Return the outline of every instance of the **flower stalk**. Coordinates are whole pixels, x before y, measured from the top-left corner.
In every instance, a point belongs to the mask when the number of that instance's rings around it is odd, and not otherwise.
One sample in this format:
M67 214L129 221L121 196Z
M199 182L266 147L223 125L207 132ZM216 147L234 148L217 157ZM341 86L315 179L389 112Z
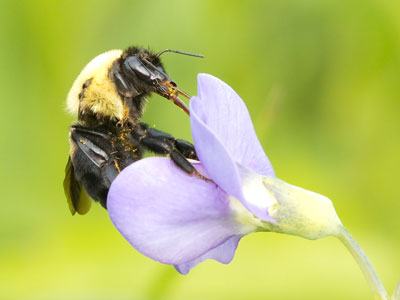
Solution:
M354 258L358 264L374 294L375 298L381 300L390 300L389 296L382 284L378 276L369 260L364 252L358 244L346 229L342 227L340 232L337 236L343 243L351 253Z

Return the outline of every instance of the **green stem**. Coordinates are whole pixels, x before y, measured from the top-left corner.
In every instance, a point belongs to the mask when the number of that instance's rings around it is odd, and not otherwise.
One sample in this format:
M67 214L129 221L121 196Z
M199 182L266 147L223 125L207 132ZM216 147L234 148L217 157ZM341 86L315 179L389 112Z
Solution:
M341 240L351 253L354 258L357 262L359 266L367 280L368 283L372 289L374 293L375 299L390 300L390 298L382 284L378 276L372 266L366 255L355 240L353 238L346 230L343 226L342 229L337 237Z

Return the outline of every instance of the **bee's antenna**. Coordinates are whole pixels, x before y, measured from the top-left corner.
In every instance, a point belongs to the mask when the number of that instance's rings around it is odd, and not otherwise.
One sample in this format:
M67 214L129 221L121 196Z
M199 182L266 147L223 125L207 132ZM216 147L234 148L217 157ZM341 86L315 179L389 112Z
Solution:
M199 54L188 53L186 52L175 50L170 49L167 49L163 50L156 54L156 57L160 57L163 53L170 52L176 53L179 54L191 56L195 57L204 58L204 56Z

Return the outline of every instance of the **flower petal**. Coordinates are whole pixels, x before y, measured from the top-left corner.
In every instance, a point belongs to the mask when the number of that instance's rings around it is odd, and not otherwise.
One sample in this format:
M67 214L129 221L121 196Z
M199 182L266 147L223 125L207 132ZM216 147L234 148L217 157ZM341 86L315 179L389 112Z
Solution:
M243 166L239 164L237 164L242 183L242 192L244 196L244 201L241 201L244 206L254 215L264 221L275 222L275 220L270 216L269 212L269 208L277 202L274 196L269 190L265 188L263 181L263 176L262 176ZM270 176L268 177L275 178L274 176Z
M232 237L222 244L209 251L203 255L189 262L179 265L175 265L176 270L180 273L185 275L194 267L198 264L208 259L213 259L225 264L227 264L231 262L234 256L237 247L240 240L242 236L238 235Z
M264 152L255 132L251 119L245 104L235 91L229 86L218 78L208 74L198 74L198 96L192 98L190 102L191 119L197 123L201 121L209 131L213 132L218 138L230 154L234 161L250 169L259 174L266 176L274 176L274 172L272 166ZM196 149L202 149L208 145L209 140L196 139ZM196 128L192 127L193 139L197 135ZM203 164L205 158L201 157Z
M268 208L272 203L265 193L258 194L259 188L254 192L252 188L257 181L258 188L263 186L260 174L267 173L274 177L273 170L258 141L245 105L239 97L231 88L221 81L210 75L199 74L199 96L191 99L191 124L194 143L198 157L215 183L225 191L236 198L252 213L264 221L273 221L268 215ZM231 120L243 123L243 127L231 130ZM250 134L240 131L243 129L248 130ZM256 154L252 154L253 146ZM246 141L251 143L245 146ZM229 107L227 112L225 106Z
M108 212L113 223L130 244L143 254L162 263L178 265L192 261L225 242L243 230L242 225L235 221L229 206L229 201L226 193L219 189L215 184L187 174L175 166L170 159L153 157L140 160L124 169L112 183L108 196ZM206 176L208 176L200 164L196 164L196 168Z
M194 143L197 155L213 181L220 187L229 194L235 197L241 201L243 201L242 184L238 168L235 162L230 154L224 146L221 141L207 126L197 115L195 111L191 111L191 125Z

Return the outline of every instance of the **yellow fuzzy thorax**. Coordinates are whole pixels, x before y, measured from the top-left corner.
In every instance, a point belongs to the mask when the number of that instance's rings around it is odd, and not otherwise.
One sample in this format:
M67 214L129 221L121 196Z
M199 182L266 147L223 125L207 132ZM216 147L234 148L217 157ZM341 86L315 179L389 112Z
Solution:
M77 78L67 96L67 108L71 114L76 115L81 111L89 110L96 114L110 117L119 120L123 118L124 114L124 106L120 96L109 76L109 71L112 63L122 55L122 50L111 50L96 57L86 65ZM80 99L79 95L82 91L83 84L90 79L92 80L89 85L84 91L84 96Z

